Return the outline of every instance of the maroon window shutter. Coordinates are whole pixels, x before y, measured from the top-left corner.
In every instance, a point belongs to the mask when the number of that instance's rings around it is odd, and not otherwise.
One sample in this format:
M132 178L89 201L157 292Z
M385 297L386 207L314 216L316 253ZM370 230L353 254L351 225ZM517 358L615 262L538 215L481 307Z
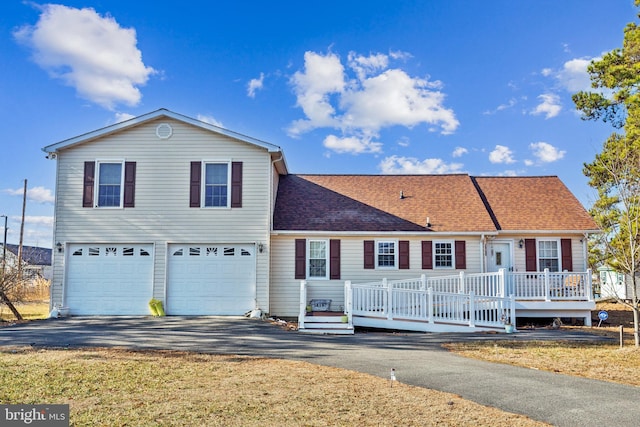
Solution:
M422 241L422 269L433 269L433 260L432 245L432 241Z
M372 240L364 240L364 269L375 269L375 242Z
M330 239L330 279L340 280L341 276L341 260L340 247L341 241L337 239Z
M572 258L572 244L571 239L561 239L562 264L561 270L573 271Z
M136 162L125 162L124 190L124 197L123 206L131 208L135 207L135 191L136 169Z
M295 239L295 279L306 279L306 239Z
M536 239L525 239L525 253L526 267L526 271L537 271L536 243Z
M202 163L199 161L192 161L190 168L190 207L201 207L201 173Z
M242 207L242 170L243 162L232 162L231 181L231 208L238 208Z
M399 241L399 269L410 269L409 252L409 241Z
M455 269L466 269L466 241L455 241Z
M84 162L84 171L83 194L83 207L93 207L94 188L95 174L95 162L91 161Z

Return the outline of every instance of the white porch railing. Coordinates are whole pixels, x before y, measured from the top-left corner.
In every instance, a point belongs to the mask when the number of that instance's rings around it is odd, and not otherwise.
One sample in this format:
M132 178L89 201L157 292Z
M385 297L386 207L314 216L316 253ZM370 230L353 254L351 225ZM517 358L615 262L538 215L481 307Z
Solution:
M464 325L472 327L502 327L507 319L515 319L515 300L513 296L508 297L477 295L472 288L481 284L473 275L468 275L462 281L462 286L458 286L455 292L438 291L432 286L425 288L425 283L441 285L439 287L452 287L453 283L449 277L442 281L425 280L424 275L419 279L392 281L384 279L380 282L364 284L353 284L347 280L345 288L351 296L347 306L348 313L353 316L377 317L391 321L396 320L403 320Z
M427 278L424 274L419 278L390 281L386 279L372 283L353 284L349 281L345 282L344 293L344 305L349 325L353 324L353 315L392 321L396 320L487 327L502 327L508 318L514 324L516 319L515 301L541 301L561 304L568 301L593 301L591 271L580 272L507 272L501 268L500 272L468 274L462 272L456 275ZM304 328L307 300L307 282L302 280L300 291L299 327Z
M547 268L542 272L513 272L508 274L507 287L507 292L513 293L517 299L526 300L555 301L593 301L592 284L592 273L590 269L585 272L550 272Z

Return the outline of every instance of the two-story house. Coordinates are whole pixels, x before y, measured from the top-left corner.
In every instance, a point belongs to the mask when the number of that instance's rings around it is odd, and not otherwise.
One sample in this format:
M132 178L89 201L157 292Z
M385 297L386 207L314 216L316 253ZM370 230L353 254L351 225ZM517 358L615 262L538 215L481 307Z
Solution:
M598 229L584 208L557 177L472 177L465 174L406 176L364 175L290 175L281 147L162 109L42 148L57 164L53 275L51 304L68 307L71 315L146 315L150 298L162 300L168 315L240 315L257 308L277 316L298 316L300 304L300 280L306 281L311 297L332 299L335 311L345 306L344 282L494 271L501 269L511 272L586 272L586 235ZM592 302L584 288L581 303L568 302L554 313L587 318ZM547 314L541 304L550 302L537 294L538 302L530 307L530 315Z

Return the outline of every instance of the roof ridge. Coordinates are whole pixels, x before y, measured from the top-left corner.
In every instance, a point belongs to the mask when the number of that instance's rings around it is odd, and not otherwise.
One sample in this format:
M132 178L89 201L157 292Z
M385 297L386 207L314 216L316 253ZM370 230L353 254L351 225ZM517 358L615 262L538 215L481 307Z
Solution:
M487 211L497 230L502 230L498 220L487 198L476 179L476 177L470 176L470 178L482 201Z

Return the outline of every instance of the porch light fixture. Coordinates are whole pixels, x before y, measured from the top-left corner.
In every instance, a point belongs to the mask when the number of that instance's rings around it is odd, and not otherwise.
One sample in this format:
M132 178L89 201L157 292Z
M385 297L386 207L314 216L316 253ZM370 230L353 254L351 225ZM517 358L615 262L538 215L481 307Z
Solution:
M62 253L63 249L62 244L59 242L57 242L56 245L57 251L60 253Z
M258 243L258 251L259 253L263 253L264 251L264 244L262 243Z
M524 240L522 239L520 239L518 243L520 249L522 249L524 245Z

